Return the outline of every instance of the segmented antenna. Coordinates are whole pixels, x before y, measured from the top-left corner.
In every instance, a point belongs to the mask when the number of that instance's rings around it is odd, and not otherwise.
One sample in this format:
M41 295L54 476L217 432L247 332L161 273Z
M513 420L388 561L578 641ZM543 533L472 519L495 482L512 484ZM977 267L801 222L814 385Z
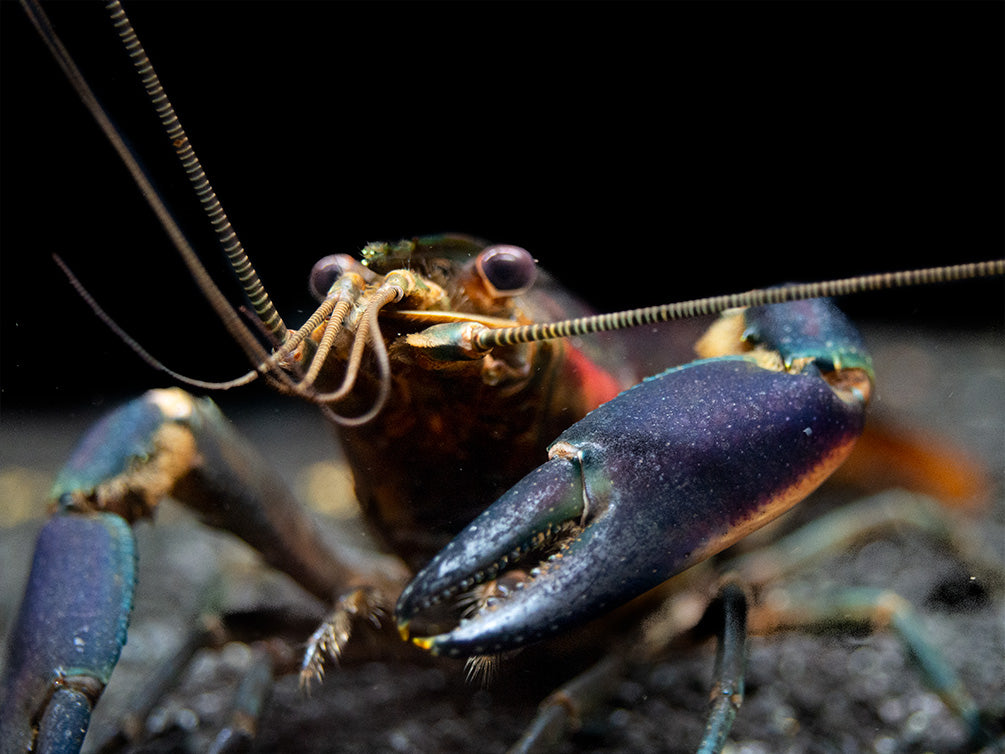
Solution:
M814 283L786 285L774 288L752 290L744 293L702 298L688 301L566 320L559 322L483 330L476 335L475 346L486 351L494 347L589 334L717 313L733 308L762 305L888 289L1003 275L1005 271L1005 259L982 262L854 277Z
M178 117L130 21L118 0L110 0L106 7L115 28L140 78L149 98L199 200L248 299L273 343L282 343L287 335L287 328L268 295L214 191Z
M195 280L197 285L224 325L256 366L256 370L264 372L270 370L269 355L242 321L200 261L158 193L138 163L136 158L110 119L66 48L53 29L45 13L35 0L21 0L22 6L55 60L121 160Z

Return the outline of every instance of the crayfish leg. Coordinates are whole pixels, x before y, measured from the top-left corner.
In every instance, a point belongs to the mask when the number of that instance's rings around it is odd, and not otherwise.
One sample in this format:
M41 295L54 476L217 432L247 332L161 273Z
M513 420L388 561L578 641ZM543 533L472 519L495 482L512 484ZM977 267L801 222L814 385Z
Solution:
M710 708L703 737L698 750L700 754L717 754L723 749L737 713L743 701L747 650L747 598L744 590L733 574L723 580L716 598L708 608L701 623L710 622L717 628L718 641Z
M365 587L359 587L339 597L332 610L308 640L299 675L300 687L308 691L312 682L322 680L324 675L324 664L326 659L337 662L350 638L354 623L360 619L367 620L377 628L386 611L382 595L375 590Z
M754 591L767 593L751 610L751 634L764 635L787 631L832 631L836 626L848 630L888 630L897 638L927 684L963 724L973 745L985 743L991 734L976 703L940 649L931 643L911 603L890 589L867 586L836 588L809 593L795 586L774 586L777 582L807 570L809 566L883 534L915 531L946 548L965 563L974 587L994 588L1003 575L992 543L965 518L948 511L934 499L893 489L849 504L797 529L766 548L741 555L728 561L727 567L737 570Z
M38 541L33 568L14 630L1 692L0 741L20 751L33 750L42 737L76 731L65 744L65 751L79 751L93 707L109 679L125 641L135 582L135 547L131 522L153 515L162 497L171 497L195 511L204 523L230 531L259 551L266 563L284 572L322 602L365 584L374 604L382 604L382 594L395 595L405 581L405 567L392 557L376 557L365 561L330 550L310 513L298 504L263 458L240 437L211 401L196 399L180 389L154 390L110 412L89 429L58 476L53 492L56 515L45 525Z
M367 573L330 552L311 516L280 481L268 462L239 435L210 399L197 399L180 389L153 390L109 413L88 432L58 477L53 494L64 508L75 510L102 510L116 512L130 522L152 516L160 499L169 495L197 513L203 523L235 534L256 549L269 565L288 574L303 588L325 602L359 582L396 591L405 575L403 567L388 559L376 562Z
M973 744L982 745L989 740L990 731L986 730L978 706L942 653L928 641L918 616L908 601L890 590L867 587L850 587L819 595L774 590L768 602L753 614L751 622L752 631L761 634L792 630L806 631L819 630L832 630L836 624L850 629L889 630L894 634L916 666L925 682L963 723Z
M510 749L510 754L521 754L550 750L603 708L630 666L645 666L681 633L663 636L659 642L645 640L632 644L632 649L617 647L608 655L549 695L540 705L535 717L519 740ZM744 589L733 574L722 579L715 599L709 604L699 622L685 633L717 636L717 650L709 708L704 731L698 750L702 754L715 754L723 749L737 712L743 700L747 645L747 599Z
M6 751L50 750L55 751L78 751L95 705L109 679L125 641L135 582L135 555L132 531L122 518L113 514L85 515L59 515L51 519L40 532L24 599L13 628L2 690L4 695L0 707L0 738ZM55 748L45 749L42 742L48 742Z

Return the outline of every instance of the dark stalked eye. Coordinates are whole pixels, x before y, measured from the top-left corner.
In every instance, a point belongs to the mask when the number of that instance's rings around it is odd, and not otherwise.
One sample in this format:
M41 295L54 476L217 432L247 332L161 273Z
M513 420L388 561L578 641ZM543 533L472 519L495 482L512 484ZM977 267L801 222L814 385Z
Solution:
M493 296L514 296L526 291L533 283L537 274L537 267L531 254L521 247L509 245L497 245L488 247L479 254L476 264L480 276Z
M325 299L329 290L339 277L352 268L352 258L344 254L336 254L323 257L312 268L309 279L309 286L311 294L321 302Z

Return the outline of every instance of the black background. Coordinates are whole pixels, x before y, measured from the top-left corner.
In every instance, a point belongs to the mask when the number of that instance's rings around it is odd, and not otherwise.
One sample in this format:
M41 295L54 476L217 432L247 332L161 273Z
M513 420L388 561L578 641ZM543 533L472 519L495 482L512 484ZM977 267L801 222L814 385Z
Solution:
M354 3L143 3L127 8L238 232L287 321L300 323L309 304L305 281L312 262L324 253L356 250L365 242L450 230L522 245L601 310L645 305L778 283L1001 256L1003 244L1003 4L997 3L352 4ZM150 351L178 370L210 380L235 376L245 368L121 167L14 2L2 1L2 200L0 400L3 408L90 402L170 381L141 363L89 312L50 260L59 252L105 308ZM46 5L66 43L220 280L234 291L188 190L99 3ZM848 303L856 316L960 327L1000 325L1003 310L1001 281L891 296L873 294Z

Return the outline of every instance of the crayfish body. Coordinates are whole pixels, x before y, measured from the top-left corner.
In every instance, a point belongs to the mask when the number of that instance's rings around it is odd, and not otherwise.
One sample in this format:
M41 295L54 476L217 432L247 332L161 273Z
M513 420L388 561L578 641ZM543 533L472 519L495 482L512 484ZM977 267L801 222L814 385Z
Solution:
M479 350L471 332L578 313L543 273L531 292L525 268L505 286L480 268L502 249L526 262L528 253L456 236L439 236L369 248L366 268L342 260L312 288L339 316L310 334L310 343L297 351L278 344L283 366L298 382L282 385L315 401L336 420L362 511L388 552L361 565L328 548L313 522L208 400L196 400L179 390L153 391L110 414L87 434L56 483L57 514L45 528L11 644L0 723L1 734L26 750L69 725L80 733L67 750L78 748L91 712L123 645L134 585L131 521L152 515L160 497L175 497L212 525L235 533L320 600L335 600L335 608L309 642L300 678L307 682L322 675L325 658L338 659L358 619L377 621L395 599L399 634L436 655L479 658L509 652L572 630L626 604L762 526L805 497L842 463L862 430L872 383L872 364L856 331L825 298L728 312L699 344L700 359L619 390L627 378L615 350L606 351L609 372L572 343L524 344ZM109 586L102 610L73 610L48 561L54 551L74 557L84 549L98 556L92 577ZM379 350L387 340L387 367L352 369L360 339ZM330 411L325 395L352 386L342 414ZM45 643L32 639L45 614ZM70 580L70 590L89 594L80 581Z

